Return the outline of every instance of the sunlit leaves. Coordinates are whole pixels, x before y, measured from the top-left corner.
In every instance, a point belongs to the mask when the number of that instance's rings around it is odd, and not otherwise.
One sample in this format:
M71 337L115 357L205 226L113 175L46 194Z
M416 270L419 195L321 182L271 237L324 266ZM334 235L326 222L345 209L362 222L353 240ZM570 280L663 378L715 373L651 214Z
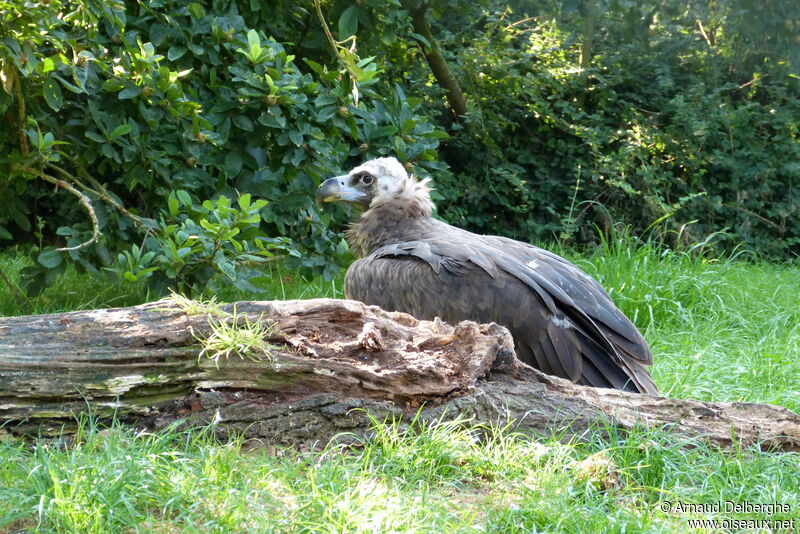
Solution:
M261 40L258 34L255 30L252 29L247 32L247 48L239 48L235 51L242 54L254 65L267 61L272 58L273 50L269 47L262 47Z
M171 192L168 198L169 218L161 221L152 238L146 240L143 248L135 247L120 254L115 269L121 277L129 281L149 280L160 285L170 285L184 291L202 292L208 284L220 283L214 275L221 275L224 281L240 287L256 288L249 282L260 275L254 267L289 247L290 241L283 239L266 242L259 238L260 211L268 204L264 199L253 201L250 194L239 195L235 205L224 195L213 201L207 200L198 205L185 190Z

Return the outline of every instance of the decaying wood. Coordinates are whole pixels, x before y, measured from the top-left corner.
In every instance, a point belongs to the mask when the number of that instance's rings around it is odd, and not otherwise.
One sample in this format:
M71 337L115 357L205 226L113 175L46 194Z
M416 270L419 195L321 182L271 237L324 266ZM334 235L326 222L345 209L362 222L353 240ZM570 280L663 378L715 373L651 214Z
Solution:
M212 316L211 321L240 325L267 324L269 349L240 358L236 353L213 360L201 354L202 341L211 334L208 313L191 314L167 299L136 307L0 319L0 434L51 434L69 430L79 413L88 411L102 418L111 416L155 430L182 418L202 423L215 421L219 429L279 444L325 441L342 432L366 433L373 419L420 417L424 419L467 417L477 423L504 425L511 420L518 430L547 434L557 430L566 438L578 437L596 428L665 427L687 436L702 437L722 446L757 443L764 447L800 452L800 416L778 406L748 403L715 403L657 397L581 386L542 374L515 359L512 339L504 327L466 322L453 326L437 321L419 321L408 315L386 311L354 301L323 299L295 301L242 302L221 307L228 314Z

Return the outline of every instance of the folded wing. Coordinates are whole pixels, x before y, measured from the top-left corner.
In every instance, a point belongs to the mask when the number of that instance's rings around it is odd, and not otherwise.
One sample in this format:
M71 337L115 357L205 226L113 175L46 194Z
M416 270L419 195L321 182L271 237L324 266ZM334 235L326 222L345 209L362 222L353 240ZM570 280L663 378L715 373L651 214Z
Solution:
M436 236L384 246L352 264L345 277L346 296L391 310L402 311L423 319L438 317L450 323L468 319L480 322L494 322L506 326L514 337L517 353L521 359L546 373L570 379L580 384L657 394L657 389L645 366L652 363L652 356L646 342L636 328L614 304L601 286L577 267L556 255L530 245L502 237L480 236L443 224L441 231L448 231L446 239Z

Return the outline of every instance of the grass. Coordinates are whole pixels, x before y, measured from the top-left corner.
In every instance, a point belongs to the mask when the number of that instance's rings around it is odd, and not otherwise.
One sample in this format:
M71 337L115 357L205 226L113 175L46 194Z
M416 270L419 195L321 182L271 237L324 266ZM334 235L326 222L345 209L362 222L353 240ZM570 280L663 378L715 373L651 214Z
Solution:
M774 264L733 257L712 259L701 250L675 251L651 244L632 249L628 236L620 235L589 256L575 261L601 282L624 312L636 322L650 343L655 357L653 376L663 395L717 401L743 401L776 403L800 411L800 285L800 267L796 264Z
M203 347L198 356L198 361L204 357L214 361L217 366L220 358L228 359L232 354L242 359L247 358L253 361L260 361L265 358L270 359L271 351L274 347L267 341L272 333L271 329L260 321L251 322L246 315L243 321L236 313L235 309L229 318L216 319L209 314L208 321L212 331L208 336L201 339Z
M377 423L370 437L348 447L334 445L306 452L270 449L240 440L218 443L208 428L139 434L118 425L103 429L84 417L80 438L70 448L43 441L27 443L0 440L0 532L421 532L793 532L774 528L692 528L688 519L794 519L794 532L800 527L800 459L797 454L776 454L748 448L725 453L701 442L685 440L656 430L641 430L626 435L597 433L586 443L561 444L554 438L535 440L506 429L481 428L464 421L420 424L411 430L394 423ZM639 324L655 353L654 378L664 395L719 401L773 402L800 412L800 267L793 264L767 264L750 257L711 258L701 250L671 251L652 245L632 248L630 239L621 234L588 255L567 254L606 286L620 307ZM2 313L43 312L127 304L160 298L139 287L112 285L71 271L66 279L20 310L5 287L0 287ZM308 280L276 268L266 298L341 297L341 281ZM675 503L713 504L726 501L754 504L778 503L789 508L772 513L679 512ZM17 280L21 259L0 255L0 266L12 280ZM216 296L221 302L253 297L233 294Z
M112 282L108 277L79 272L74 266L69 266L63 276L59 278L39 296L31 297L22 296L18 290L13 291L0 279L0 316L54 313L70 311L134 305L176 295L170 291L164 294L154 294L143 284L136 284L121 280ZM198 309L189 309L187 313L205 313L205 308L212 309L220 302L230 302L240 300L278 300L305 299L317 297L343 298L342 278L327 281L319 278L306 278L277 264L266 264L269 282L261 285L264 292L256 295L238 289L230 285L215 295L205 295ZM21 271L32 263L26 254L19 250L0 254L0 269L16 289L20 284ZM182 299L178 294L176 304L185 306L198 307L191 299Z
M394 423L376 424L373 436L345 449L332 444L323 450L303 453L249 447L242 440L218 443L205 428L182 432L174 428L154 434L137 434L116 425L104 430L85 419L77 444L62 450L37 441L32 447L0 442L0 531L107 533L112 532L546 532L689 532L687 517L730 519L753 517L746 513L684 514L661 508L664 502L713 503L723 501L789 505L790 513L774 513L772 519L798 519L800 466L795 455L744 450L723 454L699 442L682 442L656 431L644 431L583 444L563 444L553 439L537 441L504 429L475 428L463 421L432 423L408 430Z

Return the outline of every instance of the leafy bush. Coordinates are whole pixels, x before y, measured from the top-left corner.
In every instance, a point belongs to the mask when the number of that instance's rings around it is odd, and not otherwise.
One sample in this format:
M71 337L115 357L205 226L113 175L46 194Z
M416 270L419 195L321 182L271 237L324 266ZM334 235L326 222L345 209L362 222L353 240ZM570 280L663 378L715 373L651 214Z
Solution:
M374 90L378 75L375 63L352 56L347 71L330 70L314 60L298 61L282 44L248 27L235 0L217 0L210 11L198 3L174 1L111 3L87 1L69 3L57 1L36 4L2 3L6 14L0 27L0 52L5 92L0 92L0 111L9 112L13 127L0 132L2 184L7 201L0 209L0 235L38 232L47 243L57 234L72 258L91 270L104 265L136 279L159 271L161 280L202 291L211 271L223 272L238 283L249 284L248 264L272 250L289 254L293 263L318 274L335 272L333 261L345 252L338 235L327 228L330 218L315 207L313 191L322 178L340 173L341 167L366 157L398 153L402 159L435 166L433 152L443 134L418 114L419 99L407 98L401 89L383 87L383 96ZM206 227L199 233L193 231L216 216L216 225L226 225L231 203L223 198L238 199L244 215L227 230L250 224L270 239L227 240ZM40 287L64 265L55 246L37 251L38 266L28 270L29 287ZM72 188L92 201L102 239L82 248L94 231L79 202L66 202L64 193L54 195L46 182ZM259 200L245 208L242 193ZM176 197L181 214L174 211Z
M240 290L259 291L252 283L263 275L258 265L274 257L274 250L285 251L292 255L298 255L287 238L271 238L263 235L259 226L261 219L259 213L268 203L262 199L252 203L250 194L241 195L237 200L237 206L232 206L227 196L219 196L215 202L207 201L196 207L186 191L180 190L169 196L169 221L161 220L155 232L147 238L143 247L135 245L120 253L116 271L129 281L136 282L153 278L162 292L169 283L174 283L179 291L190 291L197 282L217 293L219 283L232 284Z
M469 123L446 144L443 152L455 179L438 183L447 201L439 206L445 218L483 232L496 232L531 240L573 238L580 242L596 240L595 225L608 230L614 220L624 222L640 235L655 222L666 219L662 238L679 235L689 242L702 242L707 235L726 229L730 241L716 240L729 248L741 242L762 254L780 258L800 253L800 145L797 140L800 111L800 58L789 44L800 35L784 30L800 18L800 8L784 1L751 20L737 8L748 2L731 0L713 8L702 4L691 8L665 1L646 8L635 2L600 2L596 22L594 59L585 73L578 70L582 27L588 15L540 9L531 20L508 12L487 18L480 39L458 41L457 57L474 111ZM761 28L761 39L748 25Z

